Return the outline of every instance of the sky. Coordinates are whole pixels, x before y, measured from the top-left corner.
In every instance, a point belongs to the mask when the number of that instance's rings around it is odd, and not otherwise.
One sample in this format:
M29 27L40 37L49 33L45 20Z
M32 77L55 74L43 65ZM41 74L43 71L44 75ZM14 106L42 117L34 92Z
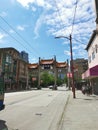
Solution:
M73 59L82 58L88 59L87 51L85 49L93 32L96 28L95 19L96 19L94 5L94 0L1 0L0 3L0 48L8 47L12 47L19 51L19 52L24 51L28 53L29 55L29 62L32 63L37 63L39 58L44 59L52 59L55 55L58 62L63 62L68 60L66 59L70 60L70 43L69 36L72 35L72 45ZM54 37L59 37L61 36L66 38L61 38L57 39Z

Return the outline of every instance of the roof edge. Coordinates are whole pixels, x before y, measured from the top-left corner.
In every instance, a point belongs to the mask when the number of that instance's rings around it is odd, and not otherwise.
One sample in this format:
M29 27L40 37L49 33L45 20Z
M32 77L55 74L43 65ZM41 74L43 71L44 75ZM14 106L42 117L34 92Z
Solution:
M98 35L98 30L94 30L88 43L87 48L86 46L85 50L88 50L94 39L96 35L97 33Z

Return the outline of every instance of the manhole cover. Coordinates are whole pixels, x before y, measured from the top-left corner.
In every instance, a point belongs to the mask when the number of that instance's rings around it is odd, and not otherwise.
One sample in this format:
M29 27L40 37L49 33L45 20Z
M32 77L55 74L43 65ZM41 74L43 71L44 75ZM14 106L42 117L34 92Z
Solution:
M43 114L41 113L36 113L35 115L41 116Z

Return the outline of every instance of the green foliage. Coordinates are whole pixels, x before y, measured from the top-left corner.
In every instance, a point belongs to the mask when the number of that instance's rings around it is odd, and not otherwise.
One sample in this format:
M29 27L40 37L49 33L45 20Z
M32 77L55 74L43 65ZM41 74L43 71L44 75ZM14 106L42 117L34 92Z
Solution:
M46 87L52 85L54 85L55 81L55 79L54 75L49 73L46 71L44 72L42 72L40 76L40 78L41 84L39 84L43 87ZM38 85L38 77L36 80L32 82L32 75L29 75L29 80L31 88L32 87L37 87ZM61 84L67 83L67 78L65 75L64 79L62 79L59 77L58 77L56 82L58 86L63 85Z
M67 83L68 81L68 79L66 75L64 78L64 83Z
M41 85L44 87L46 87L50 85L53 85L54 83L54 76L53 75L48 73L49 72L43 72L41 76L41 81L42 81Z
M63 84L63 80L61 78L57 78L57 85L59 86Z

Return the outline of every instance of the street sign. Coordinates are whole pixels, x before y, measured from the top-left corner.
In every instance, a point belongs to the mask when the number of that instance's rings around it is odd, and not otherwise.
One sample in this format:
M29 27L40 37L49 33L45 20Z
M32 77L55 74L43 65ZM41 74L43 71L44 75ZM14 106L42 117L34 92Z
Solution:
M70 78L72 78L72 73L70 71L68 74L67 72L67 77Z

